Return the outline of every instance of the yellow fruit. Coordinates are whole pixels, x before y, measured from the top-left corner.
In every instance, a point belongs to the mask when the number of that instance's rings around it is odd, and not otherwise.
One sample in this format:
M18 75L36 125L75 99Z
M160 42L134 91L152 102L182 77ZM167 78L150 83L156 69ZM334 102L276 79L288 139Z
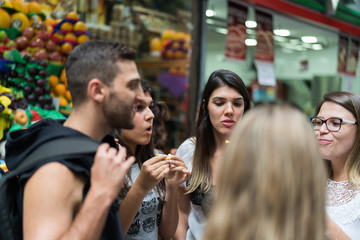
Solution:
M31 2L29 2L28 5L28 10L30 14L32 12L38 14L42 13L42 7L37 2L33 1Z
M18 13L13 13L11 16L12 22L12 26L15 28L19 29L21 31L26 28L31 26L29 20L25 14L21 12L16 12Z
M89 37L88 36L84 34L85 35L82 35L78 36L77 40L78 44L81 44L89 40Z
M60 26L60 30L64 32L71 32L73 29L73 24L69 22L65 22Z
M60 82L66 84L67 83L67 79L65 70L63 69L60 75Z
M162 39L165 40L169 40L167 39L171 40L175 39L176 32L170 29L166 30L162 33Z
M58 32L55 32L52 37L52 39L55 43L59 43L63 41L64 39L64 35Z
M55 86L59 83L59 79L58 76L54 75L50 75L49 78L49 84L51 88L55 88Z
M76 43L77 41L77 37L74 33L70 32L66 34L64 38L65 41L68 41Z
M79 15L75 12L69 12L68 15L67 13L65 18L69 19L78 20L79 20Z
M55 25L55 20L51 17L47 17L44 21L44 22L47 26L51 26Z
M152 51L160 51L161 49L162 43L160 39L156 37L152 39L150 43L151 47L150 47Z
M27 14L28 14L28 7L26 3L24 1L20 0L13 0L12 3L13 9L18 10L16 11L21 12Z
M59 96L59 104L62 108L63 107L67 106L68 102L68 101L65 97L61 96Z
M11 22L10 15L7 13L8 12L0 8L0 27L3 28L10 28L11 24Z
M87 27L84 22L80 21L79 21L75 23L73 27L73 30L76 32L85 32L87 31Z
M63 43L65 44L62 44L61 48L61 52L65 54L70 54L70 53L73 49L73 45L71 43L67 42Z
M10 0L5 0L0 2L0 7L14 8L13 7L13 6Z
M55 95L58 96L64 96L67 90L65 84L60 83L56 85L54 91Z

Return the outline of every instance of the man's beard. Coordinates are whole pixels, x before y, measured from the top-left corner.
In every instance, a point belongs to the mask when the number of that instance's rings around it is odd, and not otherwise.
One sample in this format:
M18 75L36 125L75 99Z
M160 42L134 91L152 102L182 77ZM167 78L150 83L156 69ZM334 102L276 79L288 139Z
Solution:
M105 105L103 109L103 113L109 126L113 129L130 129L134 128L133 118L132 111L133 105L128 105L125 101L120 99L113 93L111 93L108 100L105 104Z

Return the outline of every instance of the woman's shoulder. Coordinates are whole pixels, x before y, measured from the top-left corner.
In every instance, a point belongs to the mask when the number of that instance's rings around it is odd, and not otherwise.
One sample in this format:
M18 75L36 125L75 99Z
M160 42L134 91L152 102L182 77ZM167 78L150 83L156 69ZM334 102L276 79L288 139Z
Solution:
M175 154L179 156L190 151L193 151L195 148L196 142L196 138L194 137L192 137L187 139L178 147L177 154Z
M196 140L195 137L191 137L191 138L186 139L179 147L176 154L179 157L183 160L184 160L185 164L189 167L189 164L191 164L192 159L195 148L195 144Z

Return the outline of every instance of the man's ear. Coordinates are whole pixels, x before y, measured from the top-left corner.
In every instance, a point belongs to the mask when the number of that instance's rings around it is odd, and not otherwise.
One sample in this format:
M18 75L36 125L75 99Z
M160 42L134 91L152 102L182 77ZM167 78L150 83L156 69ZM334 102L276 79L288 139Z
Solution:
M90 98L97 102L101 102L105 100L108 93L109 89L103 82L96 78L91 80L90 81L88 84L88 94Z

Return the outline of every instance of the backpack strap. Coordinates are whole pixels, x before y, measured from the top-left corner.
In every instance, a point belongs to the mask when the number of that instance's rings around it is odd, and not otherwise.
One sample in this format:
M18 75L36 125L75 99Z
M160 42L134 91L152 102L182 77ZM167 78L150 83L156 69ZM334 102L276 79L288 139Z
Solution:
M15 176L23 172L30 170L38 164L42 162L51 158L62 156L69 156L83 154L92 154L96 153L97 149L101 142L86 137L67 137L51 140L44 143L37 148L26 157L15 169L10 171L6 174L7 178Z

